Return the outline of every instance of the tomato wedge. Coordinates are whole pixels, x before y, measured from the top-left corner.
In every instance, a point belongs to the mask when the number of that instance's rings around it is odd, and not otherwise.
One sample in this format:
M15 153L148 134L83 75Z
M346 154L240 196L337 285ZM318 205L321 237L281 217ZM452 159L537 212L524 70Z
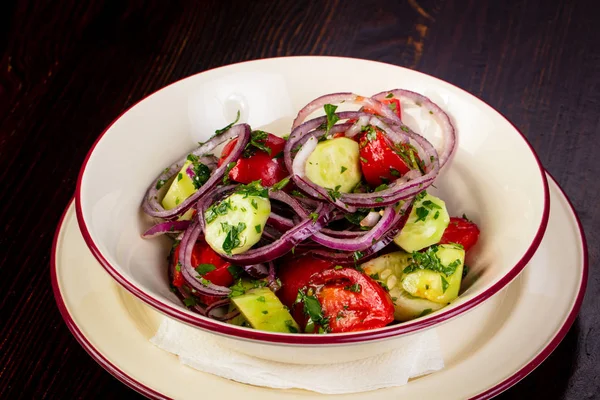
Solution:
M478 239L480 231L476 224L464 218L452 217L451 216L449 224L444 233L440 241L440 244L456 243L462 245L465 251L467 251L475 245Z
M191 257L192 264L195 268L199 268L202 273L202 277L217 285L226 286L233 284L234 279L228 268L232 265L223 259L203 240L198 240L194 246ZM185 283L181 271L176 268L174 272L172 284L177 287L182 287ZM195 296L199 298L204 304L210 304L220 299L218 296L209 296L197 294ZM179 244L174 250L172 261L176 267L179 260Z
M281 138L271 134L267 134L266 139L257 140L258 143L271 150L270 154L251 145L249 147L249 151L238 160L236 164L229 172L229 180L246 184L260 179L263 186L271 186L280 181L288 175L286 171L282 154L286 141ZM227 144L223 149L221 157L218 165L221 166L224 160L231 152L237 142L236 138Z
M368 131L361 135L359 140L360 158L360 162L363 175L368 184L374 188L384 183L388 183L394 181L404 174L410 171L409 165L394 148L383 132L377 128L372 127L372 130Z
M288 307L297 323L303 328L306 324L307 317L303 315L302 304L294 304L300 289L307 286L311 276L324 270L333 268L334 264L328 261L321 260L308 255L291 259L280 266L277 275L280 280L282 285L277 294L283 304Z
M363 273L351 268L344 268L340 269L328 269L313 275L309 284L314 290L321 305L323 316L328 319L330 332L349 332L373 329L385 326L394 320L394 307L391 297L377 282Z

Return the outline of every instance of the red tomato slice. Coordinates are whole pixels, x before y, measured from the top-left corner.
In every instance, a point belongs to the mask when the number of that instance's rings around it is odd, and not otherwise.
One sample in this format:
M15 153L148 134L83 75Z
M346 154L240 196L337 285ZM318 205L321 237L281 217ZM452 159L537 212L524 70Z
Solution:
M410 171L408 164L402 158L394 149L392 145L380 129L374 128L376 138L372 139L372 134L367 132L361 135L359 142L360 154L360 162L363 175L368 184L375 188L385 182L392 182L402 175Z
M328 269L312 276L309 284L315 288L316 295L321 305L324 317L329 318L330 332L347 332L367 330L385 326L394 320L394 306L390 296L375 280L352 268L344 268L342 269Z
M197 266L201 264L211 264L216 268L204 274L203 277L208 280L217 285L225 286L229 286L233 283L234 279L228 269L231 264L223 259L203 240L198 240L192 251L191 261L193 266ZM174 270L172 285L180 287L185 284L181 271ZM222 298L215 296L208 296L199 294L195 294L203 303L208 305ZM172 262L177 265L179 258L179 246L177 246L172 257Z
M480 231L476 224L463 218L451 217L450 222L443 235L440 241L440 244L456 243L462 245L465 251L467 251L475 245L478 239Z
M229 172L229 179L238 182L246 184L260 179L263 186L271 186L280 181L288 175L283 158L279 155L281 154L285 145L285 140L269 133L263 144L271 149L271 154L261 150L256 149L249 158L240 158L237 163ZM231 152L237 142L236 138L227 144L223 149L221 157L218 165L221 166L224 160ZM280 156L278 158L272 158L276 156Z
M278 277L282 284L281 288L277 291L277 295L280 299L290 310L294 318L303 329L306 325L307 317L303 314L303 304L294 304L298 294L299 289L307 286L312 275L327 269L335 267L333 263L315 258L309 255L288 260L278 268Z

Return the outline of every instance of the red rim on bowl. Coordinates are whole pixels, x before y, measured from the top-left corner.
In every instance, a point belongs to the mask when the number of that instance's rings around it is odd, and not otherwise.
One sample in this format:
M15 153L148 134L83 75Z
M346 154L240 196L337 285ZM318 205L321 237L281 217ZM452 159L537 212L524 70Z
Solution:
M556 348L565 337L576 318L583 300L587 284L589 266L586 240L583 228L571 202L555 179L551 177L564 197L567 201L576 221L581 241L583 257L583 266L581 282L577 295L572 308L565 321L554 337L550 341L535 357L515 373L492 387L471 398L476 400L489 399L498 395L511 387L527 376L545 360ZM120 381L142 394L153 399L164 399L168 398L122 371L119 367L107 359L85 336L71 316L61 293L57 274L56 255L58 248L58 240L65 218L73 200L72 200L65 209L56 230L52 246L51 261L51 279L54 296L61 314L67 326L75 338L89 355L102 367Z
M227 324L194 314L188 314L169 302L160 300L146 293L125 277L105 259L93 240L86 224L81 206L81 192L82 180L88 162L96 147L115 122L144 99L142 99L119 115L99 136L86 156L79 173L76 187L75 200L77 219L85 242L96 259L116 281L135 296L162 313L180 321L220 334L250 340L297 345L326 345L345 344L383 339L415 332L449 320L475 307L498 292L514 279L525 267L539 246L546 230L549 216L549 190L545 172L534 149L524 135L502 114L480 100L485 105L505 119L520 135L529 148L538 166L544 190L544 208L540 225L531 244L523 256L509 272L489 288L466 302L446 311L442 310L427 317L397 325L366 331L329 335L307 334L284 334L260 331ZM473 95L447 82L420 72L410 70L453 87L472 97ZM291 58L306 59L313 57L287 57ZM353 61L367 61L355 59L347 58ZM390 65L373 61L369 61L379 64ZM162 88L147 97L166 88ZM170 86L189 77L173 83ZM261 60L244 62L256 62ZM225 66L216 69L229 67Z

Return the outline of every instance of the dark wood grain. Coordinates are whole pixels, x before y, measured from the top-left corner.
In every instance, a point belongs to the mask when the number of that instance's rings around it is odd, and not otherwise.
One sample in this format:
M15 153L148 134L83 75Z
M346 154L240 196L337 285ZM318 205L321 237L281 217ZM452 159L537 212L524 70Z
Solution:
M110 398L139 396L103 371L78 345L62 321L53 300L48 273L52 235L62 211L73 194L78 170L89 147L107 124L123 110L150 93L178 79L211 68L240 61L275 56L312 54L360 57L406 66L440 77L475 94L505 114L528 137L547 169L553 174L571 198L583 222L588 239L591 270L588 291L579 318L559 348L535 372L498 398L507 399L600 399L600 306L599 250L600 100L600 32L595 1L490 0L330 1L121 1L21 1L0 4L0 199L0 294L0 398Z

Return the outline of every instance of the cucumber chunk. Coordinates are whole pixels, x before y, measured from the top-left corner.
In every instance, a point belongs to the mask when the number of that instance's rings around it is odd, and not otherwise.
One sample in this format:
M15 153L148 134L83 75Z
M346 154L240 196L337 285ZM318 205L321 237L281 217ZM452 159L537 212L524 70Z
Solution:
M205 213L206 222L205 239L213 250L221 254L239 254L245 252L260 240L263 230L271 211L270 199L257 196L235 193L209 208Z
M253 328L265 331L289 333L295 333L299 332L299 327L289 312L274 293L266 287L248 290L245 294L232 298L233 303L239 310L245 319Z
M426 269L420 269L403 275L402 280L402 288L407 292L413 296L424 298L436 303L447 304L458 297L462 276L465 254L464 250L455 245L438 245L435 254L439 259L441 264L445 267L455 263L456 269L450 276L446 276L444 273Z
M348 193L361 181L361 170L359 160L359 147L357 142L351 139L344 137L332 139L319 143L315 149L308 158L305 167L306 175L313 183L326 188L334 189L342 193Z
M419 317L431 311L435 311L443 307L443 304L435 303L428 300L412 296L403 289L401 279L403 274L403 270L410 264L411 255L403 251L389 253L368 261L361 266L365 272L377 281L389 289L389 293L394 304L394 319L403 322Z
M445 205L444 201L425 192L416 197L412 210L405 225L399 234L394 238L394 242L403 249L408 252L416 251L432 245L438 243L442 237L445 230L450 222L450 218Z
M461 283L464 260L464 250L454 245L438 245L435 253L443 266L448 266L457 260L461 263L456 265L456 271L448 277L440 272L425 269L421 269L408 273L404 273L405 268L411 264L412 260L411 254L401 251L386 254L368 261L361 265L365 273L389 289L389 293L393 301L395 310L394 318L399 321L407 321L422 316L442 308L457 297ZM447 286L445 292L442 277L447 281Z
M445 304L438 303L425 299L413 296L402 289L396 287L391 289L389 293L393 300L395 306L394 319L400 321L407 321L427 315L444 307Z
M196 189L192 180L186 173L187 168L193 163L188 160L184 164L180 171L175 177L163 199L162 202L163 207L167 210L174 208L185 200L194 193L198 189Z

